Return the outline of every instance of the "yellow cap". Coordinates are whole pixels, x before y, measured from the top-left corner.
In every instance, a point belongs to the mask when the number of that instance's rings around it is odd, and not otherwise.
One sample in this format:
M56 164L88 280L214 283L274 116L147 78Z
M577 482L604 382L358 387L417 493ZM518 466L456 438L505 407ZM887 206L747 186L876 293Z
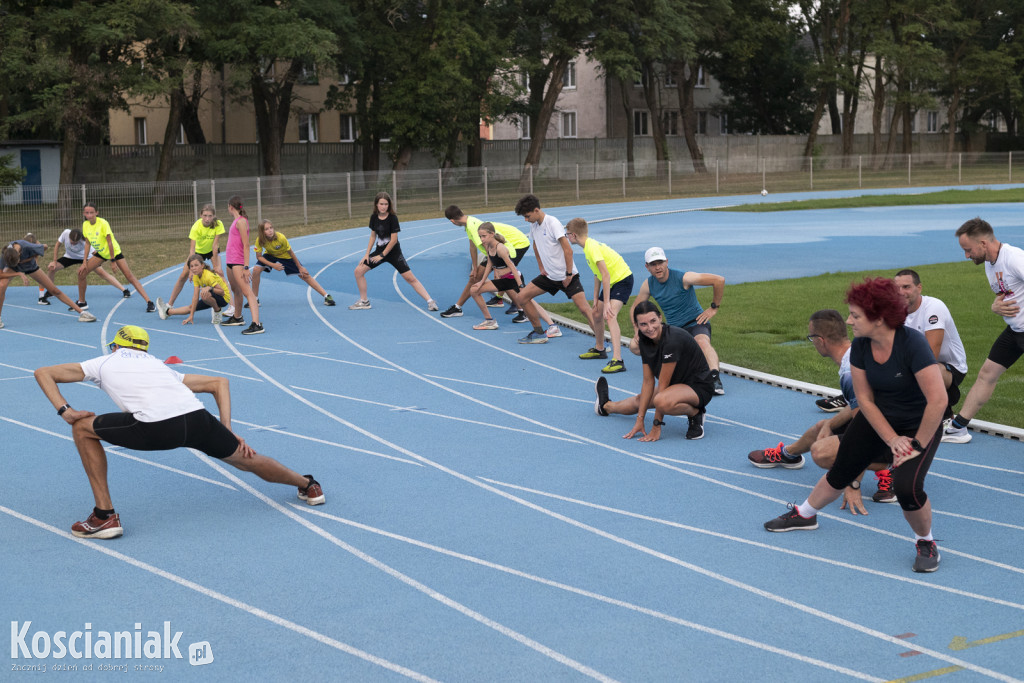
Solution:
M149 336L146 330L138 326L132 325L126 325L119 329L108 346L113 350L113 346L125 348L132 348L144 351L148 351L149 341Z

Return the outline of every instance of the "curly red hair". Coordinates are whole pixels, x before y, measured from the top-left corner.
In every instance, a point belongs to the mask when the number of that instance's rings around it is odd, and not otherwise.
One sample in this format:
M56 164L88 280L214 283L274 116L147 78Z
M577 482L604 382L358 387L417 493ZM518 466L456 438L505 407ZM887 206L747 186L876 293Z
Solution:
M904 324L907 314L907 306L893 279L879 277L874 279L866 278L863 283L851 285L846 294L845 300L847 304L855 305L861 308L868 320L873 321L881 320L892 329Z

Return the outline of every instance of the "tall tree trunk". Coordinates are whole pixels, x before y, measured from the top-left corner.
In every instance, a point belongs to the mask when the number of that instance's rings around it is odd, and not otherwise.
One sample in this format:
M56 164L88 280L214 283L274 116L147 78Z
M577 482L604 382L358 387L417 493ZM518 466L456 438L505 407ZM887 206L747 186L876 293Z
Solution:
M182 113L185 105L185 96L183 85L180 81L182 74L180 70L170 69L168 73L168 79L176 79L180 82L169 94L168 120L165 128L156 177L156 182L154 196L154 211L160 212L167 193L166 182L169 178L173 161L173 152L177 143L177 134L181 126Z
M651 128L655 149L657 162L667 161L668 157L667 143L664 128L662 124L661 111L659 80L652 60L648 60L643 66L642 86L645 100L651 119Z
M946 158L945 167L948 169L952 167L953 156L955 149L956 125L956 115L959 109L960 95L960 87L954 88L947 110Z
M61 161L59 177L59 184L57 212L57 221L60 226L71 225L81 212L81 195L75 193L72 186L79 143L78 130L73 126L67 126L64 131L64 138L61 150Z
M697 118L694 106L694 93L697 77L697 68L682 61L676 61L671 63L669 67L677 84L677 96L679 100L680 113L684 137L691 157L694 173L707 173L703 152L696 139Z
M549 76L547 82L547 89L535 122L531 131L531 142L524 163L519 185L520 192L524 192L529 185L530 169L535 167L539 163L546 138L547 130L556 106L558 97L562 89L562 79L572 55L552 55L549 61Z
M872 118L872 144L871 151L876 169L882 149L882 130L883 116L886 99L886 94L884 80L884 75L881 68L880 59L876 55Z
M181 125L183 126L188 143L194 145L204 145L207 141L199 116L199 108L203 94L203 85L202 80L203 72L201 66L197 66L193 72L191 82L191 93L185 97L181 118Z
M813 151L816 143L817 132L826 106L828 95L827 90L823 89L819 91L810 128L803 153L803 159L805 160L813 155Z
M618 79L621 101L625 113L626 127L626 160L628 165L632 166L635 160L634 139L634 126L628 90L624 79Z
M413 146L409 144L405 144L400 148L398 153L394 159L392 169L394 171L401 172L407 170L414 150Z

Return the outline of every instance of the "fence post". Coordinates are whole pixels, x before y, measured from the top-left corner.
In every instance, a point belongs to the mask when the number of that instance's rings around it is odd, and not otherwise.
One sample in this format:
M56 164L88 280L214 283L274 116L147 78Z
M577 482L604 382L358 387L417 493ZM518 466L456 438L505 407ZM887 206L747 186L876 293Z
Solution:
M351 171L346 174L346 191L347 199L348 217L351 218L352 216L352 207L351 184Z
M863 187L862 182L862 155L858 155L858 187L861 188Z
M761 158L762 176L762 189L766 189L766 160Z
M1008 164L1008 182L1012 182L1012 150L1007 154L1009 155Z
M911 154L908 154L908 185L912 185L911 166L911 161L912 157Z
M82 183L81 187L82 205L84 206L87 200L86 197L86 185Z
M258 175L256 178L257 206L257 222L262 222L262 198L261 179Z
M216 197L215 180L211 178L210 181L210 188L211 202L216 208Z
M575 166L575 180L576 200L580 200L579 181L579 165L578 162Z
M719 192L719 184L720 178L719 180L720 172L719 168L720 166L720 160L716 157L716 163L715 186L715 190L717 195Z
M671 160L667 160L668 190L668 196L671 197L672 193L672 164Z
M958 184L962 184L962 153L958 153Z
M623 162L622 167L622 195L625 199L626 195L626 186L627 166L627 162Z
M532 195L534 191L533 186L533 167L531 164L529 167L529 191Z
M392 175L392 198L393 208L396 212L398 207L397 184L397 171L393 170Z
M808 157L809 168L810 188L812 191L814 186L813 184L814 180L813 175L813 157Z
M486 207L488 204L488 170L486 166L483 169L483 175L484 197L484 203Z
M195 220L198 220L199 216L198 204L197 189L197 181L193 180L192 182L193 196L193 204L194 210Z
M442 214L444 211L442 192L442 172L441 168L438 168L438 173L437 177L438 183L439 210Z
M302 179L302 197L304 220L304 225L308 225L308 215L307 192L307 176L303 174Z

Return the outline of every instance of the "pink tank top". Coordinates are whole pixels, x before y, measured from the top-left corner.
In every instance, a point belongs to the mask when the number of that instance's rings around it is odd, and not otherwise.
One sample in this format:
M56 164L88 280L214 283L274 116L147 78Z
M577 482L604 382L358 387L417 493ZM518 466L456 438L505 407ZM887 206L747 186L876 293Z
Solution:
M225 255L227 264L245 264L245 251L248 247L248 239L242 237L237 225L241 216L237 216L232 222L228 232L228 237Z

